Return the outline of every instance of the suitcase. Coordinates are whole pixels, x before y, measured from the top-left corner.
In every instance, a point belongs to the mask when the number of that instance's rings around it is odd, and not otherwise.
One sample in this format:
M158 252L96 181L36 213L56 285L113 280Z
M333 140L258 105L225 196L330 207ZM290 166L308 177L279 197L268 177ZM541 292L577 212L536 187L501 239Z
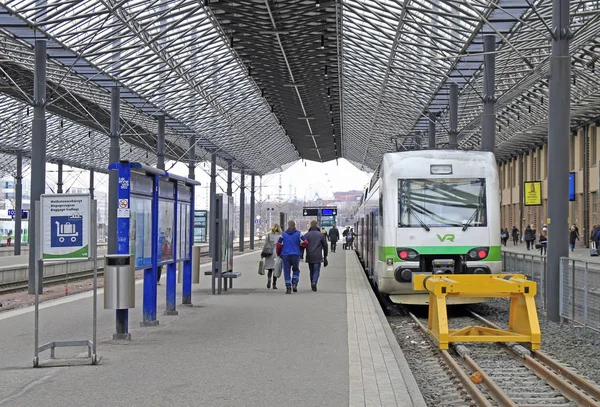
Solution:
M595 242L592 242L591 245L590 252L590 256L596 257L597 255L598 257L598 251L596 247Z

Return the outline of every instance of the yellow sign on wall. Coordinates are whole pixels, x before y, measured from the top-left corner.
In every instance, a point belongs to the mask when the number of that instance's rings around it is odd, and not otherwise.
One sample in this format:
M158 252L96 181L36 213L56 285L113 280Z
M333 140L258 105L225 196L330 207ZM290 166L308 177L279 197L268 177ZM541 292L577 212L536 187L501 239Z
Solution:
M537 206L542 205L542 181L530 181L528 182L524 182L524 202L525 206Z

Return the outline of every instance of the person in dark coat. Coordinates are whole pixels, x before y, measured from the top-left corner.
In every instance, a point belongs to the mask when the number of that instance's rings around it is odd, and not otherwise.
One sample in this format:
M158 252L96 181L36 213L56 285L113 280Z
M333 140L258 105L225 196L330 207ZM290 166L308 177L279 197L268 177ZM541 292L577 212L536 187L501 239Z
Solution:
M539 237L539 239L540 255L544 256L547 252L547 227L543 227Z
M535 240L535 233L533 229L528 224L525 230L524 235L527 247L527 250L530 250L534 240Z
M512 229L512 233L513 245L515 246L518 244L519 240L519 230L515 224Z
M579 235L577 229L575 225L573 225L570 230L569 239L571 251L574 251L576 240L579 240Z
M337 240L338 242L340 236L339 231L336 226L335 223L329 231L329 239L331 246L331 252L335 254L337 244Z
M350 226L346 226L346 229L342 232L343 242L343 250L346 250L347 246L347 238L348 234L350 231Z
M503 228L501 232L501 241L503 246L506 246L508 241L509 237L508 229L507 228Z
M317 285L320 274L321 263L323 262L325 268L327 265L328 248L326 236L319 230L316 220L312 220L309 230L305 236L309 243L305 250L306 260L308 264L310 273L311 285L312 291L317 291Z

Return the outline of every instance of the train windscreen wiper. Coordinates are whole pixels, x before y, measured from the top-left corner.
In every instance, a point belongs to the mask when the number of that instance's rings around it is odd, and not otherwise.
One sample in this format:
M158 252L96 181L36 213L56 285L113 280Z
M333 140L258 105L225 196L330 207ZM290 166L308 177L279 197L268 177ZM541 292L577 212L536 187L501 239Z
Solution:
M462 229L463 233L467 228L471 226L471 224L474 220L478 214L480 209L481 208L477 207L473 214L465 224Z
M427 231L430 231L430 229L426 223L420 218L412 208L413 207L408 206L408 210L409 210L420 225L423 228Z

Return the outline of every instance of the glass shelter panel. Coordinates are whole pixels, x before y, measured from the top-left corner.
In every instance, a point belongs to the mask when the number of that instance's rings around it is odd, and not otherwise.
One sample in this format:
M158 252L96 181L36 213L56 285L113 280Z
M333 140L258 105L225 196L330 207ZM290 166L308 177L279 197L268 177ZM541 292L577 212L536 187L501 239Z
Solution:
M172 246L174 237L173 233L174 219L174 202L172 201L160 199L159 202L158 225L158 239L157 256L159 263L173 260L173 255Z
M130 239L130 253L135 255L135 264L136 268L145 268L151 266L152 234L152 202L150 198L143 197L132 195L130 206L130 227L129 231Z
M186 203L179 203L178 222L178 244L177 242L178 259L185 259L190 257L189 249L190 229L190 221L191 211L190 204Z
M204 210L195 210L194 213L194 243L206 243L207 241L208 215L208 211Z

